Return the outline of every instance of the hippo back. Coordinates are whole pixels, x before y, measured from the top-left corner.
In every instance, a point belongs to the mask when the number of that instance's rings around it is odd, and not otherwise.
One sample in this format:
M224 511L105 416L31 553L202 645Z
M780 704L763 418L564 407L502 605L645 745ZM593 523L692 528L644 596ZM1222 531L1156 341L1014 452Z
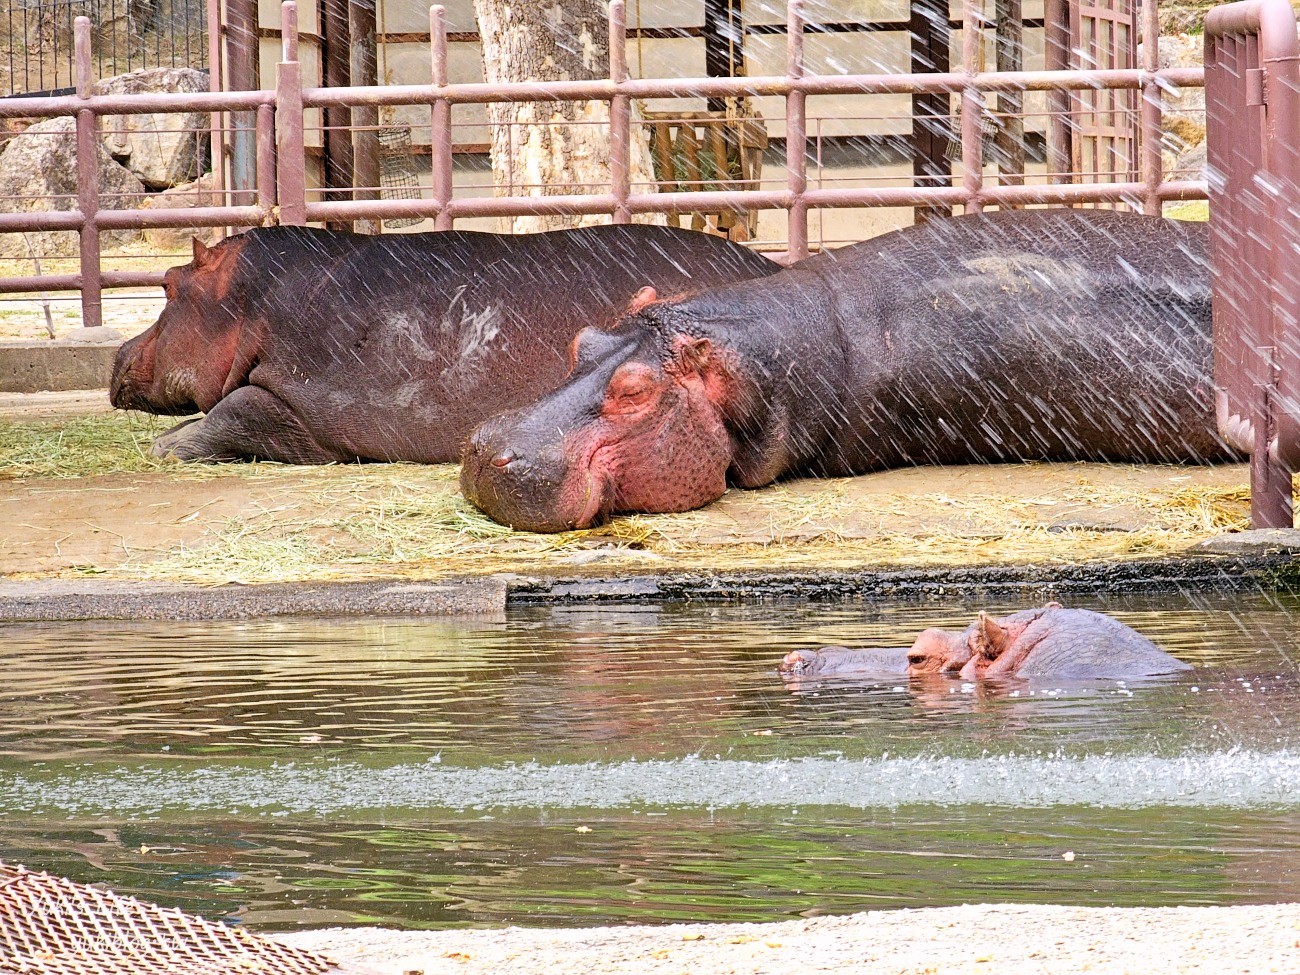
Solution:
M703 234L658 226L599 226L523 236L458 231L401 235L363 236L283 227L251 231L242 264L247 296L245 311L259 347L247 382L265 388L327 435L342 455L381 460L443 461L456 459L467 433L486 417L527 403L558 386L568 371L567 348L574 334L584 326L610 327L639 289L650 284L666 294L775 273L780 266L736 244Z
M1205 226L1113 211L1042 210L1006 212L933 221L810 259L802 266L825 279L850 355L858 414L848 425L858 433L816 466L828 472L912 463L963 463L1055 458L1128 461L1218 460L1229 455L1213 429L1208 238Z
M1038 641L1016 672L1016 677L1027 680L1054 680L1127 679L1167 674L1188 670L1189 666L1160 648L1148 639L1112 617L1091 611L1059 608L1044 610L1025 632L1025 638Z

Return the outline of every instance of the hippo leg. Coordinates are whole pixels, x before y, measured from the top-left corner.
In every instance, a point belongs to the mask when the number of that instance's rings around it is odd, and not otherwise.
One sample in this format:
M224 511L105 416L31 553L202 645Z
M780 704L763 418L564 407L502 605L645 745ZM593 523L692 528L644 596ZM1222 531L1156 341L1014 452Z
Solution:
M252 459L297 464L316 464L355 460L320 445L292 411L279 398L256 386L246 386L236 390L218 403L203 418L182 423L157 438L150 451L157 457L171 456L186 461L223 461Z

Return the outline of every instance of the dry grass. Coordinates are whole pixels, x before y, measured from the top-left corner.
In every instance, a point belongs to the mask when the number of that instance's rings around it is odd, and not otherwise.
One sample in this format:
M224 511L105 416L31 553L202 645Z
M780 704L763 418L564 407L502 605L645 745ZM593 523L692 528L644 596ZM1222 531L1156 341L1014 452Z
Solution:
M487 519L460 496L455 465L383 464L304 468L273 464L183 465L149 457L149 440L174 420L116 413L55 423L0 423L0 480L145 475L130 483L147 493L149 482L195 481L195 504L202 508L184 545L132 544L133 557L99 566L129 576L213 583L343 579L388 576L420 578L496 572L622 574L659 571L838 571L868 568L1070 563L1172 555L1209 536L1247 527L1248 497L1245 484L1218 475L1214 484L1199 483L1192 468L1132 478L1132 469L1057 465L1050 479L1028 464L1006 479L1007 492L959 488L959 480L944 474L918 482L916 493L881 489L869 478L790 482L755 492L732 492L720 503L692 513L623 516L598 529L546 535L512 531ZM231 478L257 482L237 516L208 520L201 499L226 493Z

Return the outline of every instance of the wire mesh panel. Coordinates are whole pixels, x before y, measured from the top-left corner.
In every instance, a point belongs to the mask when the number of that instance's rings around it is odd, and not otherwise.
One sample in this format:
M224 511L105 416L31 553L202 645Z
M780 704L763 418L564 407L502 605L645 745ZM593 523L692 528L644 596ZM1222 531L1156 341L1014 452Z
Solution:
M89 17L94 37L93 71L98 79L150 67L205 67L207 60L205 0L9 0L0 6L0 96L63 90L73 86L73 24L77 17Z
M279 975L321 975L337 970L328 959L205 920L50 875L0 863L0 971L34 975L248 975L251 971Z

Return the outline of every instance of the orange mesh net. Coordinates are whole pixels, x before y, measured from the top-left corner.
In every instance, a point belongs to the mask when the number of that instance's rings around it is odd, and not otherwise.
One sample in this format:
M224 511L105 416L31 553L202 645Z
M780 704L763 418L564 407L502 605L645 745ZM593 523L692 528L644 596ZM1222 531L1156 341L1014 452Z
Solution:
M0 972L30 975L162 975L320 975L338 970L328 959L183 913L20 867L0 864Z

